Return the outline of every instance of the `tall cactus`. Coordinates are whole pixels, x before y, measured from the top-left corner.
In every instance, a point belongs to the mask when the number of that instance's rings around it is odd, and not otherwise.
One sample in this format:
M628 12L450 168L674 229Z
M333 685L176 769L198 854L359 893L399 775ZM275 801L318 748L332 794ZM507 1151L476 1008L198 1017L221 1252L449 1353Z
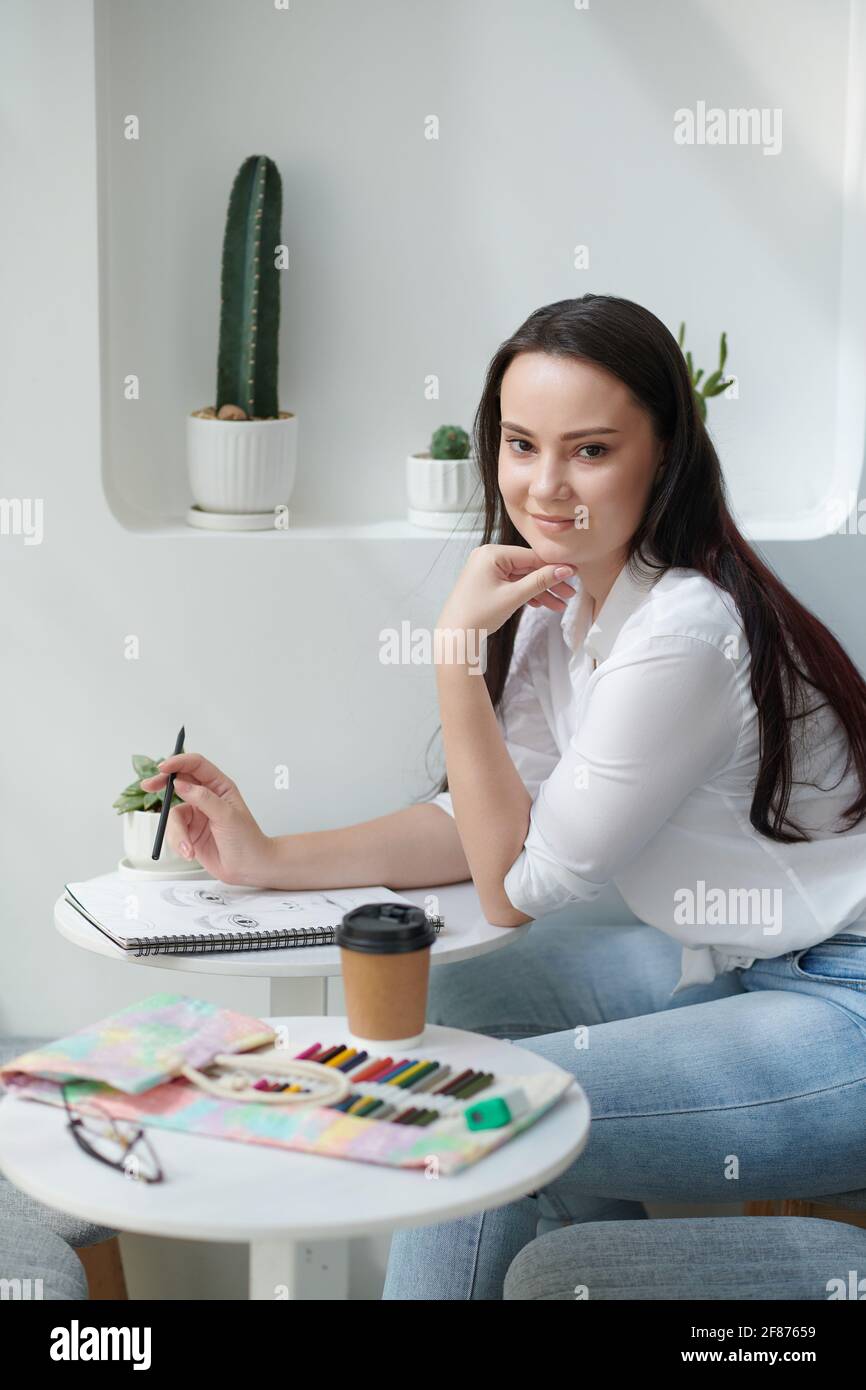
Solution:
M282 188L279 172L274 162L266 156L251 156L244 161L235 177L229 200L223 246L221 278L221 305L216 412L226 405L240 406L248 417L276 417L278 413L278 336L280 312L280 272L275 263L276 248L280 243Z

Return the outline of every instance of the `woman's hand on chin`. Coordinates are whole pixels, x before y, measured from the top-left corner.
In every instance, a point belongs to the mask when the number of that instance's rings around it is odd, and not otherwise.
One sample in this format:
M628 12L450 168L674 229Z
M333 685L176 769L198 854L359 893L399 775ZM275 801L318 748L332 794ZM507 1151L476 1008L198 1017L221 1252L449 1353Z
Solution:
M522 546L487 544L475 548L471 553L437 621L437 628L453 630L471 630L492 635L523 605L542 606L561 612L574 591L566 579L575 575L577 566L563 562L550 564L543 561L530 549Z

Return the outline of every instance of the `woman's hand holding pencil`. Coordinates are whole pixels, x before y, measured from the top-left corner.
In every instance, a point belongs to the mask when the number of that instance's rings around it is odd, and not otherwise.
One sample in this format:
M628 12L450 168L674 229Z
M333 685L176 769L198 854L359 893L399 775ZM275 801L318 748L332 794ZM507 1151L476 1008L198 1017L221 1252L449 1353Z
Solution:
M273 857L274 843L259 827L234 782L199 753L180 753L169 757L159 764L160 773L140 782L145 791L158 791L167 785L169 776L174 774L174 788L184 804L173 808L169 814L166 833L173 851L189 859L196 858L212 877L229 884L269 887L269 866Z

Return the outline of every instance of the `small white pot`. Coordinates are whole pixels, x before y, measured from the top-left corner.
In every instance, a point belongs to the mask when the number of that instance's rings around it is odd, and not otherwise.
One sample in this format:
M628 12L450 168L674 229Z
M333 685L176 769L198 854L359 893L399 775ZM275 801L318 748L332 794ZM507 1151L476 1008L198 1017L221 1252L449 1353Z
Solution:
M483 522L476 511L467 511L474 499L477 507L479 492L479 475L474 457L459 460L433 459L428 452L412 454L408 457L406 474L410 521L420 525L451 528L457 526L467 528L480 526Z
M144 811L130 811L123 814L123 834L125 858L132 867L157 871L157 864L162 869L172 871L179 869L187 870L201 867L196 860L185 859L173 852L166 835L163 840L162 850L158 862L152 859L153 846L159 822L159 810Z
M281 412L278 419L236 421L222 420L198 412L187 417L187 454L190 484L196 506L204 511L220 514L266 513L288 503L293 489L296 471L298 418L293 412Z

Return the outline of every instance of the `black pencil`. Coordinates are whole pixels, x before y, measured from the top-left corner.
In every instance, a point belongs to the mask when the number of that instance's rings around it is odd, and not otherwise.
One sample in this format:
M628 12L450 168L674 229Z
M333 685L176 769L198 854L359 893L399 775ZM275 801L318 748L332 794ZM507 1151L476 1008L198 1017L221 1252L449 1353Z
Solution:
M160 857L168 818L173 797L174 789L175 774L171 773L168 777L164 793L163 803L155 839L152 854L152 859L157 861ZM182 753L185 737L185 730L182 726L176 741L174 752L175 755Z

